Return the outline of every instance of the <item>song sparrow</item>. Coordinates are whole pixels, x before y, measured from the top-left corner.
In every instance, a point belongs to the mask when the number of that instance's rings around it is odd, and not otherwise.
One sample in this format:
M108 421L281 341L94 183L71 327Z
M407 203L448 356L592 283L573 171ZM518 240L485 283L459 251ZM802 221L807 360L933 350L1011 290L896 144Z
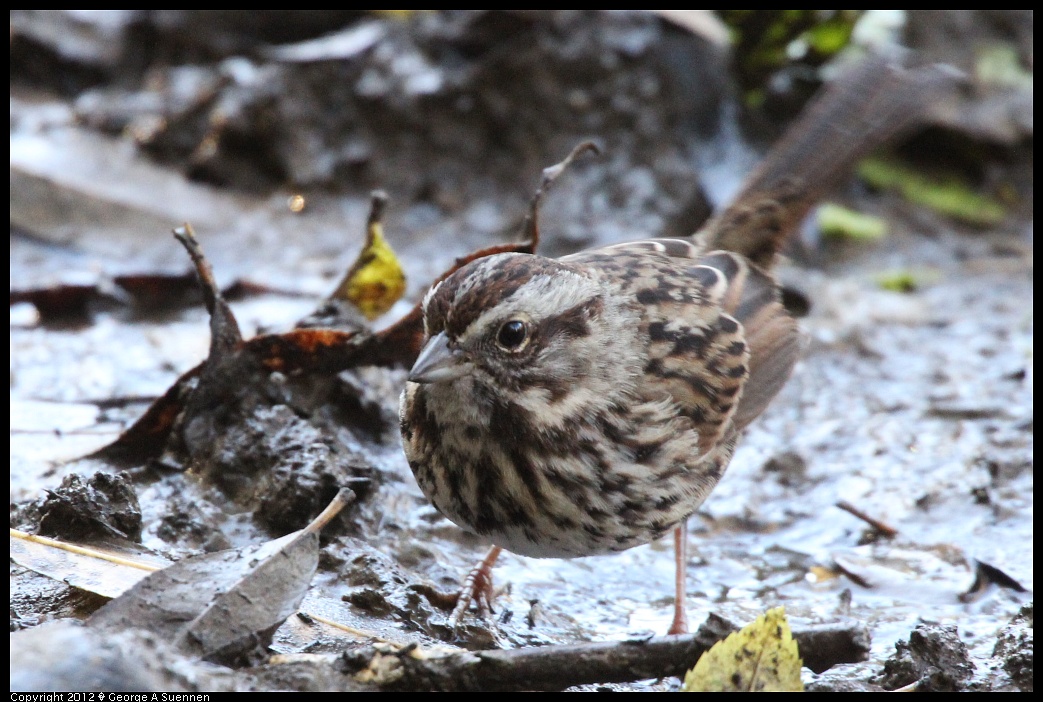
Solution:
M910 71L874 59L833 85L796 123L747 182L736 201L689 239L646 239L585 251L554 260L523 254L502 254L475 260L432 288L422 302L426 343L410 373L401 401L400 422L406 456L420 486L443 516L495 544L473 584L480 590L501 547L525 556L566 558L620 551L649 542L675 528L678 561L677 598L672 634L684 630L684 524L723 476L742 430L765 409L787 380L802 348L798 326L785 310L770 271L779 248L819 198L862 156L915 119L946 74L935 68Z

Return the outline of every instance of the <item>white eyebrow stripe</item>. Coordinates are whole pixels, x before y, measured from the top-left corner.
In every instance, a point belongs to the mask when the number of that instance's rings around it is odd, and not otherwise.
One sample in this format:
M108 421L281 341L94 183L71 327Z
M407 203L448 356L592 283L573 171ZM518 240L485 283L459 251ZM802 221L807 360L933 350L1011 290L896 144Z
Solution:
M549 273L537 274L502 301L481 313L460 336L461 341L475 334L481 334L490 324L515 315L525 315L538 322L571 309L600 294L600 290L596 282L586 276L558 267Z

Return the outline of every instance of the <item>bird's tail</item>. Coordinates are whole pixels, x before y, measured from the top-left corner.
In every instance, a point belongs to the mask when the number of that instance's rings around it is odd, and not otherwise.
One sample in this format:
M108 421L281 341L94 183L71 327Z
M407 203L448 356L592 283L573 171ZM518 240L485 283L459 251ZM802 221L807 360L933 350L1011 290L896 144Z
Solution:
M709 250L720 249L741 253L762 268L770 268L779 249L815 204L833 188L861 158L922 118L927 108L954 87L960 74L955 70L937 65L907 69L875 56L837 78L814 99L751 175L732 204L708 223L699 235Z

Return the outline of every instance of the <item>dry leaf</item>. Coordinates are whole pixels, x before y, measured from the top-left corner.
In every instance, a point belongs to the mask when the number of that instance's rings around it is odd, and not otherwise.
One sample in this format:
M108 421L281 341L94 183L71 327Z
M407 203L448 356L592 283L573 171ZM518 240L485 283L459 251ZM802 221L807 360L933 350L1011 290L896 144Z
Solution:
M769 611L747 626L714 645L685 676L684 691L695 692L764 692L805 691L800 676L802 662L782 606Z
M372 208L367 227L367 240L359 256L334 293L332 298L348 300L356 306L368 320L373 320L387 312L401 297L405 290L405 275L397 258L383 236L382 217L387 196L378 192L373 194Z
M307 591L318 564L319 530L354 496L349 490L342 490L328 508L307 528L261 545L212 553L186 559L147 577L124 594L98 610L88 621L89 626L105 630L144 628L160 635L184 653L215 662L229 662L248 657L257 647L266 645L275 629L297 610Z
M106 597L115 598L127 591L151 573L170 565L169 561L154 555L143 553L140 548L128 542L124 548L108 543L104 545L74 544L10 529L10 557L17 564L47 577L64 582L68 585Z
M89 626L109 630L143 628L156 632L187 654L210 660L224 660L246 652L295 612L307 589L317 565L318 553L318 535L297 532L280 539L249 548L216 552L186 559L151 575L99 610L88 621Z

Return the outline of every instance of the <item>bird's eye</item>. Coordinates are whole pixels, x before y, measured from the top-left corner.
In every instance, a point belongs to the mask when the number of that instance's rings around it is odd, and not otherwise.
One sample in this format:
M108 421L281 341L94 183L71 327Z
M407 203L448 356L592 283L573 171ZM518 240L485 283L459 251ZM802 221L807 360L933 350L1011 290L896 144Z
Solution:
M497 343L503 348L507 350L517 350L525 341L527 337L527 329L525 323L520 320L509 320L502 325L497 335Z

